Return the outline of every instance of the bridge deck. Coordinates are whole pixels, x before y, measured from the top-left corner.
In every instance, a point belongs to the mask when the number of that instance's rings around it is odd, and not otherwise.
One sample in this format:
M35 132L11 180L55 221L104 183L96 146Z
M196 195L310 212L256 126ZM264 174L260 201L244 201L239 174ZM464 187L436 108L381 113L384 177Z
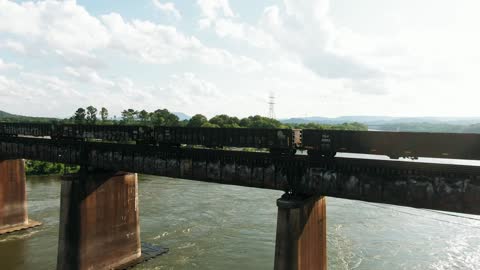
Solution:
M22 158L81 165L108 170L119 170L218 183L281 190L291 189L303 194L320 194L328 196L433 209L480 214L480 167L476 166L439 164L386 160L375 160L348 158L340 158L312 161L306 156L276 157L267 153L186 148L165 148L153 146L104 143L56 141L46 139L26 138L0 138L0 159L13 159Z

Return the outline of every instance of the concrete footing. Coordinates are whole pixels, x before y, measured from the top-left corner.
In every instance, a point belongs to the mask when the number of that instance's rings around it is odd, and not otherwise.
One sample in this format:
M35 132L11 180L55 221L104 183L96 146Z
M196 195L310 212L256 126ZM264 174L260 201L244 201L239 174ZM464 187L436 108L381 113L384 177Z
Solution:
M0 160L0 235L3 234L30 228L40 225L41 223L34 221L28 219L26 187L25 164L24 160L20 159L16 160Z
M138 185L137 174L120 172L115 173L109 172L94 172L82 169L78 175L65 177L62 181L61 196L60 231L57 265L57 269L65 270L102 269L112 269L129 264L129 262L137 262L141 256L138 198Z
M281 198L277 200L278 211L276 241L274 270L308 270L310 269L323 270L327 269L326 242L326 197L318 196L306 198Z

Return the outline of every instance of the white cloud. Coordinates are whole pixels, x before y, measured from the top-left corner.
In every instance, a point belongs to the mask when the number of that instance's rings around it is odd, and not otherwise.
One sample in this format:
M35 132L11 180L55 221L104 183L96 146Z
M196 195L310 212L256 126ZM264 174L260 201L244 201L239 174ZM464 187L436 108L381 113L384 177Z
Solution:
M199 6L203 15L204 16L210 19L215 19L220 16L225 17L235 17L234 13L231 8L228 0L197 0L197 3Z
M103 65L97 56L100 50L114 49L123 52L137 60L149 63L164 64L193 59L205 64L226 66L247 71L257 70L260 65L253 59L243 56L237 56L223 49L211 48L206 46L195 37L185 35L172 26L163 25L144 20L135 19L131 21L124 20L122 16L116 13L104 15L99 19L91 15L74 1L67 1L63 2L51 0L19 3L3 0L0 3L0 32L11 34L22 38L27 42L32 43L30 47L39 50L47 49L46 54L52 53L62 58L69 66L85 66L98 67ZM216 10L220 8L227 16L231 10L223 4L210 3L205 6ZM169 3L162 4L156 0L157 7L161 7L167 10L173 10L174 6ZM14 46L21 50L19 44L7 43L9 47Z
M11 1L3 0L0 3L0 32L8 33L27 38L32 41L45 44L54 49L67 52L87 52L97 48L105 47L109 41L109 36L107 31L100 21L91 15L82 7L77 5L75 1L54 1L50 0L44 1L16 3Z
M308 0L302 1L284 0L283 8L276 6L267 7L264 11L260 26L264 28L266 32L270 32L281 47L289 53L297 57L307 67L322 77L344 79L369 79L382 76L382 72L376 68L346 53L338 53L333 47L337 31L338 31L328 13L329 9L329 0Z
M427 0L421 3L410 0L386 5L380 0L369 0L372 8L357 8L364 3L322 0L283 0L264 8L265 3L255 2L250 6L261 12L259 18L245 17L232 8L228 0L197 0L197 9L179 12L172 0L152 0L145 8L184 20L177 26L161 24L129 12L94 15L87 10L96 4L89 2L85 8L75 1L14 1L0 0L0 50L5 53L0 60L0 108L17 112L23 107L33 114L68 115L78 106L104 106L116 112L129 107L153 109L166 107L172 110L211 115L225 113L241 116L258 113L267 114L267 96L272 90L277 95L277 116L353 114L414 114L419 111L425 114L475 114L477 89L480 84L477 71L480 67L480 38L474 35L480 23L476 11L479 4L473 0L463 1L454 5Z
M240 23L228 18L222 18L215 20L212 24L218 36L223 37L227 37L238 40L244 41L251 45L255 47L262 48L272 48L276 47L276 43L270 34L269 34L262 29L245 23Z
M158 0L152 0L153 3L155 7L168 15L170 15L177 19L181 19L181 17L182 17L180 13L176 8L174 3L170 2L162 3Z
M26 49L24 45L21 43L20 42L9 39L6 40L0 43L0 48L6 48L13 51L21 54L25 54L26 53Z
M110 88L115 86L115 83L113 81L103 78L94 70L87 67L82 67L76 68L67 66L66 68L65 66L65 72L79 81L79 82L95 86L95 87L106 88Z
M46 116L59 116L66 117L72 114L76 108L91 105L98 107L106 106L113 116L126 108L145 109L151 111L161 108L177 108L181 111L188 113L215 111L214 103L224 96L215 84L191 72L180 73L169 76L166 80L151 84L137 81L127 77L107 77L87 67L76 68L72 67L65 67L66 78L40 73L20 72L18 78L9 78L0 74L0 107L4 110L15 113L25 113Z
M345 84L347 88L349 88L354 92L356 92L362 94L367 94L376 95L387 94L388 92L387 81L384 79L361 79L357 80L347 80Z
M17 78L7 78L0 75L0 96L2 96L0 103L2 110L19 114L24 114L40 116L62 116L67 114L67 109L69 115L72 108L78 107L78 104L83 104L87 98L73 87L71 83L56 76L27 72L20 72Z
M3 101L6 98L19 97L17 96L22 95L22 93L16 90L20 88L16 81L7 78L7 77L0 75L0 98L1 96Z
M255 60L247 57L234 55L225 50L207 47L194 37L190 37L178 32L176 28L152 23L148 21L134 20L131 22L125 21L119 14L114 13L102 16L102 20L111 33L112 39L111 47L122 51L145 62L150 63L166 64L186 60L196 60L206 64L226 66L236 69L247 71L259 70L260 66Z
M0 71L2 71L14 69L21 69L22 67L22 66L16 63L8 63L4 61L0 57Z
M235 16L235 15L230 6L228 0L197 0L197 4L201 11L202 17L199 21L200 28L205 28L210 26L213 22L219 18L230 18Z
M216 98L222 95L221 94L216 86L212 83L202 79L192 73L188 72L180 75L173 75L172 80L168 86L169 89L176 92L183 92L184 96L184 99L189 100L190 98L194 98L189 101L199 98Z
M131 22L126 21L118 14L112 13L101 17L103 22L111 32L112 40L111 47L117 49L134 56L146 62L166 64L184 59L188 56L190 51L202 46L200 42L194 38L185 36L177 31L175 27L170 26L158 25L148 21L135 20Z
M308 0L302 1L284 0L283 6L270 6L265 9L259 24L255 26L236 21L231 11L230 16L217 12L220 2L212 1L218 5L212 5L208 0L209 5L202 1L197 2L209 24L203 24L204 27L212 27L218 36L231 38L237 40L242 40L255 47L262 48L275 49L275 55L290 55L298 59L307 67L322 77L337 79L377 79L382 76L382 71L359 58L355 57L345 50L336 50L335 45L338 29L334 25L328 13L329 9L329 0ZM220 1L230 10L228 1ZM380 90L374 93L384 93Z
M228 0L224 0L220 1L216 0L198 0L197 4L200 8L202 13L202 17L199 21L200 28L203 29L213 28L218 36L223 38L227 37L235 40L239 40L258 48L271 48L275 47L275 43L272 37L262 29L249 24L239 21L239 17L234 15L234 13L230 7Z

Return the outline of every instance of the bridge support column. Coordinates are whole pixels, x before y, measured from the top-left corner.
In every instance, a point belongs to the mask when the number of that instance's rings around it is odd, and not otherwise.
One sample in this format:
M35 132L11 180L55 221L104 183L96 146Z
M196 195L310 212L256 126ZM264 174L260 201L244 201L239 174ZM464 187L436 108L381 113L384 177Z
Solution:
M57 269L62 270L104 269L114 269L136 263L141 257L138 199L138 185L137 174L120 172L92 172L82 168L78 175L65 177L62 181L61 196L60 230L57 265Z
M28 219L27 204L26 187L25 164L24 160L19 159L17 160L0 160L0 234L2 234L38 226L40 223Z
M287 198L283 197L277 200L278 211L276 241L274 270L303 270L312 269L323 270L327 269L326 242L326 199L322 196L314 196L307 198Z

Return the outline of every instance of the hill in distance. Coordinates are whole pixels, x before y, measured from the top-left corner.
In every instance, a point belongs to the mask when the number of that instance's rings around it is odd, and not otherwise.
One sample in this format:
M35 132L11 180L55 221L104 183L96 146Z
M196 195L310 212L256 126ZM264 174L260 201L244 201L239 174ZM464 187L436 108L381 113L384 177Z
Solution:
M332 118L324 117L303 117L297 118L281 119L280 121L284 123L307 123L311 122L325 124L339 124L347 122L357 122L365 124L369 126L383 125L387 124L408 123L420 123L441 124L470 125L480 123L480 117L400 117L378 116L343 116L339 117Z
M188 120L192 117L184 113L180 112L171 112L174 114L178 117L179 117L180 122L181 121L186 120Z
M0 110L0 121L22 121L29 122L33 121L40 122L47 122L52 121L59 120L58 118L40 117L35 117L19 115L13 114Z
M387 131L398 131L421 132L437 132L460 133L480 133L480 117L395 117L373 116L344 116L333 118L321 117L309 117L284 119L280 121L287 123L308 123L312 122L320 124L338 124L352 122L358 122L367 125L370 130Z
M0 118L11 118L17 116L0 110Z

